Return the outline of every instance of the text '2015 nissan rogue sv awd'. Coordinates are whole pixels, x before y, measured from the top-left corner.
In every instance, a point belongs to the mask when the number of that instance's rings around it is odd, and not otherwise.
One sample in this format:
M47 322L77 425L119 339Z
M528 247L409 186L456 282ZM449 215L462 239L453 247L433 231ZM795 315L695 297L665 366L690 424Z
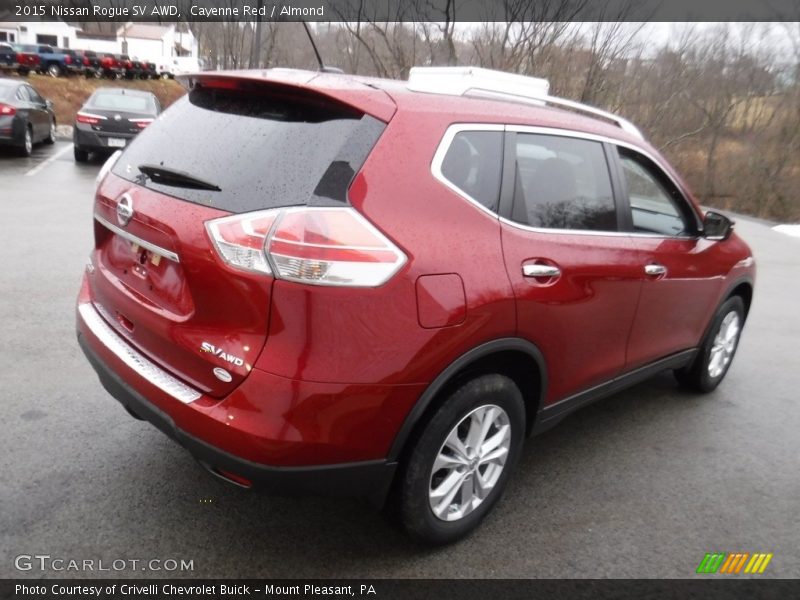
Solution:
M94 208L95 243L77 301L78 339L106 389L135 416L149 421L183 445L213 474L246 488L359 495L381 505L389 494L404 526L416 537L436 544L456 540L472 530L497 502L519 457L525 437L549 427L576 408L668 368L682 384L706 393L719 385L731 363L752 299L754 268L751 252L722 214L702 212L680 177L630 123L610 113L550 96L544 80L470 68L414 69L408 82L289 70L188 75L181 78L189 91L102 168Z

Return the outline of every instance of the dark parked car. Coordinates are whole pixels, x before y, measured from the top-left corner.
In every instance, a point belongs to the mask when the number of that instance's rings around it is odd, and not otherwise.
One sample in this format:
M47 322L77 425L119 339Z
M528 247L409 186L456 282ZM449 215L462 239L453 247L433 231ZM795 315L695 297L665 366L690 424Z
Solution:
M363 495L379 504L391 493L402 523L414 536L433 543L453 542L475 528L501 497L528 435L543 431L573 411L664 370L672 370L681 384L702 393L719 386L731 365L751 303L755 273L753 254L724 215L703 211L679 175L631 123L616 115L548 95L547 81L472 68L413 69L408 82L281 69L179 76L190 91L100 172L93 211L95 243L77 300L78 340L107 390L133 415L151 422L194 454L209 472L240 487ZM551 498L529 499L546 507Z
M140 78L144 75L145 69L143 69L141 61L131 57L126 54L115 55L122 68L125 78L130 80Z
M82 73L88 78L92 77L99 78L104 74L100 64L101 58L95 51L89 50L76 50Z
M83 68L81 51L80 50L65 48L55 48L56 53L64 55L65 59L64 62L65 74L70 75L79 75L84 73L84 68Z
M99 69L102 76L111 79L119 79L123 77L125 73L125 68L124 64L120 62L118 56L111 53L105 53L100 56L99 65Z
M0 79L0 144L16 146L24 156L29 156L32 152L34 144L41 142L50 144L54 143L56 122L51 102L44 99L28 82L12 79Z
M155 95L149 92L118 88L99 88L94 92L76 115L73 133L75 161L85 162L91 152L108 153L126 147L127 143L152 122L161 112L160 104Z
M158 72L156 63L152 61L145 60L141 60L142 72L142 77L146 79L156 79L160 77Z
M31 70L39 70L40 58L38 53L25 51L22 47L16 44L0 43L0 69L5 70L13 70L24 76L28 74Z

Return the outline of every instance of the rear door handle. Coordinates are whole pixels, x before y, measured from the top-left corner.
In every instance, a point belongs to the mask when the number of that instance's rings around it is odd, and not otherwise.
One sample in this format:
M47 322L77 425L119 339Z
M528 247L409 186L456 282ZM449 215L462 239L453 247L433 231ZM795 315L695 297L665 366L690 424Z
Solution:
M649 264L644 267L645 273L650 276L659 276L666 275L668 269L664 266L659 264Z
M544 264L526 264L521 267L524 277L558 277L561 273L560 269L556 266Z

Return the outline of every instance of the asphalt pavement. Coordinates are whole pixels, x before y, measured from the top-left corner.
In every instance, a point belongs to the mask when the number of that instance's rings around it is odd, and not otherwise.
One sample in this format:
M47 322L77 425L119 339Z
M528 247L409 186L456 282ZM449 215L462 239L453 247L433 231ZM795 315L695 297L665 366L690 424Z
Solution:
M506 496L479 530L463 542L434 550L418 546L360 502L344 499L267 497L240 490L209 477L184 450L148 424L135 421L103 390L77 345L74 333L74 302L92 241L93 181L101 164L75 165L68 142L38 148L29 160L0 149L0 206L2 210L2 274L0 278L0 400L4 416L0 430L0 577L182 576L189 577L499 577L522 578L611 577L690 578L707 552L766 552L775 555L762 577L800 577L800 239L771 230L769 224L738 218L737 229L753 248L759 271L753 307L737 355L725 382L708 397L683 392L668 373L577 412L548 433L529 441ZM124 569L107 572L45 569L16 570L15 557L47 554L53 559L102 561L105 567L128 560ZM192 561L192 570L165 573L130 560Z

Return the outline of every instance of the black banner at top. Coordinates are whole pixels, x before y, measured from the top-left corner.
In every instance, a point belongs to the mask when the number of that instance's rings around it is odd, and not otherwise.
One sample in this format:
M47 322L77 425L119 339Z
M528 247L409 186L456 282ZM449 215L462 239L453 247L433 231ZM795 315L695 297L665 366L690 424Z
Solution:
M549 21L554 22L629 21L684 22L737 21L800 21L800 0L490 0L118 0L0 0L0 22L29 21L104 22L148 21L153 22L198 21L295 21L326 22L349 21L398 22L468 22Z

